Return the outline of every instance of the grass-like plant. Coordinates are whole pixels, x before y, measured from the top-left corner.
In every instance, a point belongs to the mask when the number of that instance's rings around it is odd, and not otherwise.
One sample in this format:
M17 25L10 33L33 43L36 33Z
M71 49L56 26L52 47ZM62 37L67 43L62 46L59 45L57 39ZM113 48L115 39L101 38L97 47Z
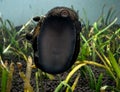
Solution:
M0 70L2 75L1 78L1 85L0 83L1 87L1 92L10 92L12 84L12 81L14 69L14 63L11 63L9 66L7 60L4 64L0 55Z
M33 89L33 88L30 83L31 74L32 66L32 62L33 62L31 57L29 56L27 60L29 61L27 61L26 74L25 74L21 71L22 65L23 64L19 63L17 65L19 70L19 74L22 79L23 79L24 83L24 92L34 92Z
M12 23L8 20L3 21L1 17L0 20L0 35L1 33L0 38L0 43L1 41L0 48L0 52L1 56L6 57L4 56L9 57L9 55L10 55L14 57L18 56L20 59L21 55L18 54L22 54L23 56L23 54L27 56L32 55L32 53L28 53L28 50L32 50L32 48L30 44L30 43L27 42L27 40L25 40L25 32L21 33L18 29L17 31L16 29Z
M32 63L28 62L31 61L28 57L27 59L27 55L31 55L33 53L28 53L28 49L29 50L32 48L30 44L26 41L28 40L22 40L25 39L24 34L24 33L20 35L20 32L15 29L15 28L9 20L3 21L0 17L0 43L1 41L0 48L0 72L1 70L0 74L2 74L1 79L1 91L4 92L10 92L12 83L12 78L14 70L14 64L10 61L12 60L8 61L9 64L10 63L12 64L8 65L7 63L7 62L6 62L2 62L5 61L1 59L5 59L8 58L13 59L9 57L18 57L18 59L19 61L19 58L23 58L26 62L27 63L26 74L27 75L24 79L24 75L21 71L20 74L24 81L25 80L29 80L29 81L25 81L25 87L26 89L27 90L29 86L26 86L28 83L29 85L30 79L31 74L30 69L32 68L28 65Z

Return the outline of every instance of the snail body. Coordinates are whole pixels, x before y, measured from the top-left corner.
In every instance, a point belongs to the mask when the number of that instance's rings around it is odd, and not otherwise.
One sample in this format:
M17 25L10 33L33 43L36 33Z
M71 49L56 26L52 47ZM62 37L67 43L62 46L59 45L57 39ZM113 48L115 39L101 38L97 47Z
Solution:
M36 66L45 72L53 74L56 74L61 73L67 70L73 65L77 58L79 52L80 44L80 36L79 34L81 30L81 24L78 18L78 17L77 13L73 10L69 8L65 7L56 7L48 11L48 12L45 17L40 18L38 17L33 18L34 21L38 22L37 26L35 27L34 31L31 36L27 35L29 39L27 40L31 40L34 52L34 61Z

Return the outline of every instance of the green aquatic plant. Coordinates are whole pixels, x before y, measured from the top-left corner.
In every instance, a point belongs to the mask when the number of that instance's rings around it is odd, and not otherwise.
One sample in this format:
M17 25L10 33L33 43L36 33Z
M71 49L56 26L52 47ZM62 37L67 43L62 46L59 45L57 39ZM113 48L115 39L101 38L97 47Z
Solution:
M82 41L81 46L82 44L81 49L81 50L79 58L83 60L84 58L88 57L90 59L89 55L90 56L92 56L92 60L95 61L96 58L95 49L99 48L100 49L104 51L104 54L106 50L109 45L110 47L110 48L114 48L118 49L119 48L119 44L115 47L111 47L110 45L112 41L113 42L116 42L116 44L119 40L119 36L118 38L117 33L118 35L120 30L119 29L117 30L116 31L114 34L110 34L109 36L109 32L106 31L109 31L109 28L112 27L117 20L117 18L112 22L108 25L108 26L104 28L99 30L96 21L94 24L92 28L91 29L92 32L93 30L92 34L93 33L89 39L87 40L82 32L81 35L80 33L82 39L81 39ZM112 38L117 38L117 40L115 39Z
M1 78L0 82L1 81L0 87L1 85L1 92L10 92L12 84L13 75L14 69L14 63L11 63L9 66L7 60L4 64L0 55L0 69L1 73L0 71L1 76L0 76Z
M0 42L3 44L0 44L0 52L1 56L6 57L4 56L9 57L9 55L16 56L14 57L18 56L20 59L19 55L17 55L14 51L20 52L25 54L28 55L32 54L33 53L28 53L28 50L32 50L31 45L26 41L28 40L24 40L25 38L25 33L21 33L21 35L19 31L15 29L14 25L8 20L3 21L1 17L0 19L0 35L1 33L0 38Z
M27 59L27 65L26 70L26 74L24 74L21 70L22 66L21 63L16 64L18 65L19 73L20 77L23 79L24 83L24 92L34 92L33 89L33 88L30 83L31 74L32 68L32 58L29 56Z
M106 6L104 3L101 13L101 14L98 19L97 22L99 26L100 27L104 27L108 25L115 19L117 14L116 15L116 10L115 12L114 7L111 6L106 14L104 11Z
M120 66L118 62L115 58L113 54L109 49L108 51L108 57L101 52L99 54L96 50L96 52L100 58L102 62L103 62L105 67L106 67L106 69L111 77L113 78L116 84L116 87L119 91L120 89L120 73L119 69L120 71Z
M22 34L18 35L19 32L18 32L9 20L3 21L0 17L0 34L1 32L0 38L0 42L3 44L0 44L0 58L1 56L0 61L1 61L0 66L2 76L1 77L1 87L2 92L10 92L12 83L12 80L14 69L13 63L10 64L10 66L7 66L6 63L4 65L4 61L3 63L2 58L6 57L8 58L12 57L16 56L14 57L19 56L17 57L22 58L26 61L28 66L27 65L26 72L27 74L26 79L24 78L24 74L23 74L20 72L21 77L25 80L28 80L30 80L30 77L29 77L31 73L30 74L30 69L31 69L29 65L31 63L27 62L30 61L27 57L28 50L30 47L30 46L27 41L23 40L24 34ZM26 81L25 81L25 85L26 85L29 83L29 81L26 84ZM12 61L8 61L9 63ZM27 87L25 86L25 88ZM22 45L24 46L21 46Z
M85 75L87 80L88 78L90 88L93 90L95 90L95 92L100 92L100 88L102 87L102 82L103 74L101 72L100 74L98 78L99 79L97 79L90 66L86 65L85 68Z
M7 69L1 69L4 67L0 66L2 76L1 77L1 92L5 92L5 91L7 87L7 83L8 73Z
M82 62L77 64L70 72L67 76L65 80L61 81L59 85L57 87L54 92L60 92L60 89L61 91L64 87L68 87L67 88L66 92L73 92L74 90L73 88L74 82L72 86L69 85L69 82L72 77L75 73L76 72L83 67L85 67L87 65L95 65L99 67L105 68L105 66L101 64L91 61L84 61ZM93 78L92 80L93 76L95 78L93 74L92 73L91 71L90 73L90 68L88 71L90 76L87 77L90 77L91 75L91 80L90 78L91 84L90 85L92 88L93 89L97 92L99 92L101 87L103 87L101 85L103 76L101 73L100 75L97 81L96 82ZM79 73L78 76L75 78L79 78ZM75 80L76 82L76 79ZM77 81L78 83L78 80Z

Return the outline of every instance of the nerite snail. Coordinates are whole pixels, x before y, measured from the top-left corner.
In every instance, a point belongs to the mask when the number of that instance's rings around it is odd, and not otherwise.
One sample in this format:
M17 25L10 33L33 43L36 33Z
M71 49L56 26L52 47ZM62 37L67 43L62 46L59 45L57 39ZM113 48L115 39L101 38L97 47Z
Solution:
M74 63L75 62L79 52L80 44L80 38L79 34L81 30L81 24L78 18L78 17L77 13L73 10L69 8L65 7L56 7L52 9L44 16L46 17L36 17L32 19L37 22L38 22L37 25L34 30L33 33L29 34L26 35L27 39L32 41L33 51L34 49L34 61L36 66L45 72L53 74L56 74L61 73L65 71L71 67Z

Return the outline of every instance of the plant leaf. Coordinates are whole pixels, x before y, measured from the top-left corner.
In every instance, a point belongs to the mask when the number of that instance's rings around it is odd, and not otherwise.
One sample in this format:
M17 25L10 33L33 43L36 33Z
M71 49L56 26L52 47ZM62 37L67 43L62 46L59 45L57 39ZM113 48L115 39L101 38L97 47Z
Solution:
M111 51L108 51L110 62L113 68L116 73L118 78L120 79L120 67L114 57Z

